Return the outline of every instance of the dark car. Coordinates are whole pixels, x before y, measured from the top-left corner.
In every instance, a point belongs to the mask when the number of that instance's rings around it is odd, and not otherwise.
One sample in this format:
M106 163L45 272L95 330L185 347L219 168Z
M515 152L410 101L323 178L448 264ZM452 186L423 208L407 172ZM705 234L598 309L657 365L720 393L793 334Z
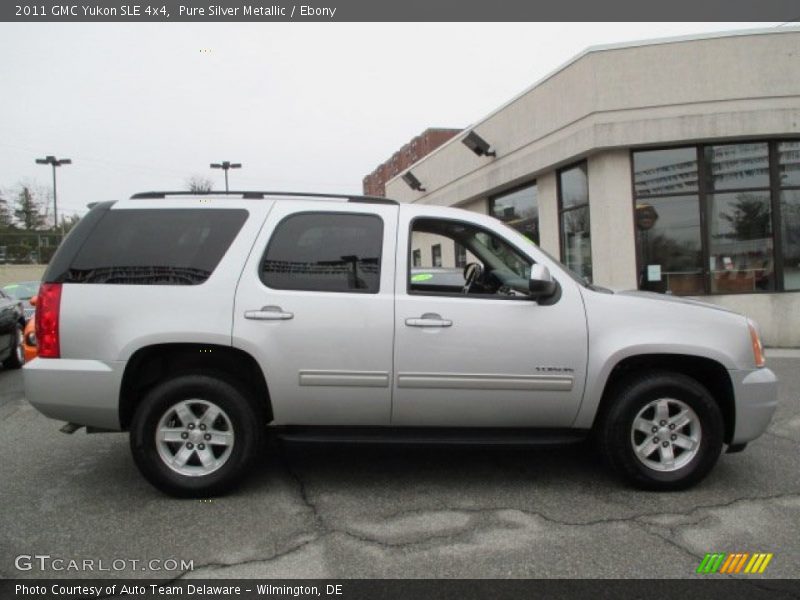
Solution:
M26 320L30 319L34 313L35 309L30 301L33 296L37 294L40 285L40 281L26 281L22 282L9 284L3 287L2 290L5 294L22 302Z
M21 301L0 290L0 362L5 368L16 369L21 368L24 363L23 335L25 320L23 306Z

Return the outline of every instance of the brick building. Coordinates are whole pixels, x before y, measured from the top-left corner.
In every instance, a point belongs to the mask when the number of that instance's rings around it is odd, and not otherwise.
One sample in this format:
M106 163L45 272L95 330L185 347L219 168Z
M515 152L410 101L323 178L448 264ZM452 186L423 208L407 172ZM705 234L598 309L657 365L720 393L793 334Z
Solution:
M371 173L363 178L363 191L365 195L378 196L385 196L385 183L424 157L462 131L458 129L436 128L429 128L414 138L395 153L391 158L380 165Z

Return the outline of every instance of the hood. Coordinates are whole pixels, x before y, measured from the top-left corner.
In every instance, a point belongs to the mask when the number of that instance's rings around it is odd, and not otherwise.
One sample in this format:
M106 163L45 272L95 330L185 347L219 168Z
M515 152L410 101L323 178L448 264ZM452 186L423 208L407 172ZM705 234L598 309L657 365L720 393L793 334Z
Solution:
M632 290L617 291L616 295L629 296L663 302L697 306L722 311L722 312L735 313L735 311L729 309L718 305L689 298L676 296L669 294L664 294L652 292Z

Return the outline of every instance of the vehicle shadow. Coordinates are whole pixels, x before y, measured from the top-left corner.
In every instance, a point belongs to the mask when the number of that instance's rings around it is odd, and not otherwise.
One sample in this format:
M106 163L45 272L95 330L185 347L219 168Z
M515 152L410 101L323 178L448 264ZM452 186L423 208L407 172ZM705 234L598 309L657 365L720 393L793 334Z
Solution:
M620 484L604 466L590 441L558 446L526 445L490 445L305 443L274 440L267 447L265 461L255 468L249 487L265 485L279 471L283 471L304 484L330 489L346 488L352 491L375 489L409 488L445 488L467 490L473 487L484 489L501 489L510 485L535 485L541 489L557 485L563 492L565 487L586 487L598 484L610 488L619 488Z

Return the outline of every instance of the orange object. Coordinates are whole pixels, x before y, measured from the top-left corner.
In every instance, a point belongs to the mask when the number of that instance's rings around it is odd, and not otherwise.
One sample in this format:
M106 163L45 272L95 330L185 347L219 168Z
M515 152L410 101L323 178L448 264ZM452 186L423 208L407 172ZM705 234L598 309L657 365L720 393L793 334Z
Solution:
M24 329L23 338L23 342L24 358L26 363L37 357L38 353L38 349L36 344L35 323L35 319L31 317L28 321Z

